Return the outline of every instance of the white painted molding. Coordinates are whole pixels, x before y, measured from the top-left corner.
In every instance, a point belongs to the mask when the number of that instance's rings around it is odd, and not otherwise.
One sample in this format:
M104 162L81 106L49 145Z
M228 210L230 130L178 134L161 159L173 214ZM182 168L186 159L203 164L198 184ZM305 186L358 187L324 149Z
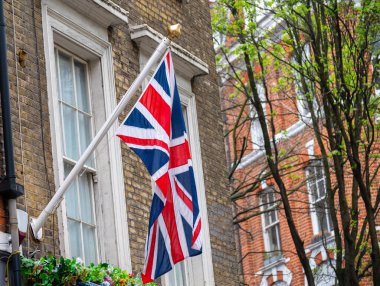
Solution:
M78 12L102 26L105 27L118 24L128 23L128 12L110 0L64 0L65 4L69 6ZM46 4L50 6L54 5L55 0L43 0L43 4Z
M305 121L299 120L294 124L287 128L285 132L283 131L275 135L275 139L276 143L277 143L281 141L286 140L301 133L311 122L311 120L307 120ZM241 162L238 167L238 169L244 168L248 166L265 155L265 150L261 149L259 150L255 150L246 156L242 158Z
M286 263L289 262L289 259L283 258L269 265L264 267L259 271L254 274L263 278L262 279L260 285L261 286L270 286L268 283L267 279L271 274L273 277L273 282L275 282L279 281L278 278L278 272L280 271L282 272L283 280L287 285L291 285L292 277L292 272L287 268Z
M209 74L209 69L207 64L197 57L177 44L172 41L172 46L173 60L177 75L179 74L189 80L195 76L200 75ZM131 35L131 39L138 44L140 49L144 51L147 54L151 54L164 37L164 36L152 28L145 24L143 25L134 26L130 28Z

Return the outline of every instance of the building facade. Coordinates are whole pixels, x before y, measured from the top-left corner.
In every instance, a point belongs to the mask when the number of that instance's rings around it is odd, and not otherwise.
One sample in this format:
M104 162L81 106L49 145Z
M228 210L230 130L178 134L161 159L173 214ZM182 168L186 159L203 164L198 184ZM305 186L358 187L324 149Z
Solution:
M238 233L240 245L240 277L243 285L308 285L296 248L283 197L284 193L288 201L294 228L298 233L315 281L315 285L337 285L336 272L337 247L332 212L337 218L337 224L343 237L341 226L344 208L336 190L333 195L334 209L329 206L328 181L337 190L339 185L332 158L335 154L329 147L329 136L335 133L326 131L326 118L319 82L308 93L304 92L304 86L313 86L307 79L313 79L313 73L306 69L302 70L302 64L295 62L295 52L287 33L281 33L288 28L281 17L275 18L277 2L270 8L261 1L243 1L235 6L233 1L215 4L215 13L219 13L221 20L215 17L215 37L219 59L220 90L225 123L226 144L228 152L228 161L231 171L232 198L235 202L234 222L239 225ZM343 166L346 193L344 197L351 210L357 209L360 214L352 222L362 226L365 219L365 208L362 199L357 197L355 203L351 192L355 189L348 161ZM314 67L309 30L297 26L295 34L300 31L302 43L297 47L301 50L302 61L310 64L305 66ZM320 134L325 147L328 151L329 174L326 174L322 159L326 156L321 149L316 134ZM375 178L368 188L372 195L372 203L377 207L374 198L378 192L379 181ZM275 179L268 162L278 163L282 186ZM370 272L359 280L360 285L374 285ZM374 70L378 67L378 53L374 51L373 56L377 60L370 64L369 73L376 77ZM260 120L265 122L271 154L264 144L263 124ZM376 98L379 88L377 84L378 79L374 78L370 97ZM375 175L380 161L374 158L372 167L364 171ZM374 130L374 152L378 152L378 132ZM245 57L249 58L253 74L250 80ZM376 231L379 238L380 216L376 214ZM371 114L374 125L378 126L377 116ZM305 74L306 82L301 82L299 74ZM264 116L259 116L258 105L262 108ZM279 15L288 15L283 10L279 9ZM312 112L318 123L313 125ZM356 216L351 212L352 218Z
M227 184L222 128L208 1L164 0L160 1L50 0L33 1L17 0L5 0L4 4L6 21L14 146L16 164L17 182L24 186L25 192L18 200L18 207L24 210L32 217L38 216L122 96L127 90L162 38L168 25L179 22L183 26L182 34L172 45L177 78L188 129L203 223L203 254L178 264L172 272L161 279L161 285L237 285L236 249L231 216L232 207L229 200ZM67 257L79 257L86 263L109 262L131 271L141 271L143 266L145 239L147 231L152 187L150 178L142 163L114 134L119 123L116 122L86 164L82 172L68 190L56 213L49 217L43 228L43 241L36 243L29 232L22 246L24 256L37 250L39 255L50 253ZM7 232L7 200L3 198L1 207L2 217L0 223L1 231ZM126 115L137 98L137 93L121 117Z

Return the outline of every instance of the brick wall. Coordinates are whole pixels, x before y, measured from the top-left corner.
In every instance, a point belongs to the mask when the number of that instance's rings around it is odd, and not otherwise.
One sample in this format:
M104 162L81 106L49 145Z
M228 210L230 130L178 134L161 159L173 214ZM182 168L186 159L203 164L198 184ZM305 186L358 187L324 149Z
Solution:
M14 5L12 9L12 1L4 1L8 50L8 68L11 99L14 152L16 167L17 182L25 187L25 195L18 199L18 207L27 211L29 215L36 217L51 198L55 188L52 167L52 157L47 93L46 88L46 76L42 32L41 7L39 1L13 1ZM49 218L44 228L44 240L43 244L36 244L30 237L30 233L24 244L26 250L32 251L39 249L43 253L59 253L59 241L57 224L57 217L54 215ZM19 64L17 54L19 50L25 51L27 55L24 68ZM4 166L0 172L4 175ZM5 224L0 221L3 229Z
M182 35L176 42L209 65L210 75L195 78L192 83L193 91L196 95L201 150L204 175L215 281L216 285L235 285L237 278L236 250L231 216L232 208L228 195L221 115L219 111L219 99L210 26L209 6L208 1L203 0L184 2L172 0L158 1L113 1L129 12L129 25L146 24L165 35L167 25L179 22L183 25ZM7 24L8 58L12 103L12 118L14 135L17 181L25 186L25 196L18 198L19 207L25 209L32 216L37 216L50 199L55 190L52 157L44 50L42 34L41 1L35 0L5 0L5 12ZM138 158L123 143L122 147L131 254L133 269L141 269L143 263L144 249L151 195L151 184L148 174ZM139 50L131 40L128 25L118 25L109 29L109 38L113 48L113 59L115 75L116 92L119 97L126 91L139 72ZM59 254L59 237L56 215L50 217L44 228L44 241L38 245L28 237L24 244L24 251L40 249L42 254L49 252ZM15 51L22 48L27 54L26 65L24 69L16 62ZM0 228L6 229L4 217L6 209L0 204ZM11 2L15 3L13 16ZM0 172L4 173L3 166Z
M219 108L219 96L215 69L213 45L209 28L210 21L208 1L192 1L188 4L169 0L165 1L114 1L130 12L129 20L131 25L147 24L162 34L166 34L167 25L175 23L181 23L183 27L181 37L174 41L209 65L210 75L195 78L192 84L193 91L196 96L200 141L202 157L210 232L213 264L216 285L233 285L237 279L236 250L231 215L232 208L228 196L221 115ZM144 240L147 228L147 220L151 190L150 180L145 171L141 171L141 165L138 159L127 151L128 155L123 158L125 169L127 203L133 265L142 265ZM139 65L138 60L138 50L129 39L129 34L125 27L117 27L113 34L112 41L114 49L116 73L125 74L128 84L117 79L116 83L118 96L124 92L130 81L134 78ZM137 184L132 177L141 178ZM130 54L132 57L123 57L123 54ZM141 205L145 206L141 210Z

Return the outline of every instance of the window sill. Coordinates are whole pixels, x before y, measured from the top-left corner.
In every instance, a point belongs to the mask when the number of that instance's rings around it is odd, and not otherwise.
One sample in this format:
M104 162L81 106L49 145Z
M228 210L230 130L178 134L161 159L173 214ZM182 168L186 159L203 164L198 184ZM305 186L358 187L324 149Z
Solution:
M264 266L259 271L263 273L278 266L284 264L288 261L284 256L280 255L276 256L274 256L270 258L264 260Z
M311 122L311 120L300 120L295 123L286 129L286 131L282 131L279 133L275 135L275 139L276 143L290 138L297 135L305 129ZM247 166L259 159L266 154L264 148L257 148L259 149L254 149L251 153L243 157L238 167L239 169Z
M318 248L324 244L328 245L334 242L334 231L330 231L332 232L324 233L324 237L320 234L313 235L313 236L311 239L309 246L306 248L307 252L309 252L317 248Z

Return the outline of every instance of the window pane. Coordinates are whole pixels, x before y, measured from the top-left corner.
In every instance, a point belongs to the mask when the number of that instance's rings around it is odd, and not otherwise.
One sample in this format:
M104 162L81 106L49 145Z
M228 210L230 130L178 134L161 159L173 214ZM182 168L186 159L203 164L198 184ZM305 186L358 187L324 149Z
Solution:
M86 67L85 65L77 61L74 62L75 69L75 73L76 91L77 95L78 109L84 111L88 113L90 113L90 108L87 89Z
M172 286L186 286L185 270L184 266L184 262L178 262L169 273L168 278L169 276L169 285Z
M322 167L320 164L316 167L315 166L316 174L316 179L318 180L323 178L324 177Z
M310 183L310 188L311 198L311 202L313 203L317 200L318 200L319 197L317 191L316 183L314 181Z
M67 55L60 51L57 51L57 69L59 84L60 108L62 124L62 135L64 146L64 169L65 177L68 175L74 164L90 143L92 138L92 119L87 76L87 65L71 55ZM96 228L94 215L94 203L92 197L92 175L88 172L83 172L69 188L65 195L68 237L69 241L69 252L72 257L81 257L86 263L97 262L96 242L95 238ZM95 166L93 155L89 160L91 168Z
M88 146L90 143L92 138L91 117L87 115L80 112L78 114L79 124L80 136L81 154L83 154L85 150ZM86 164L92 167L94 167L94 159L92 154L86 163Z
M96 248L95 233L95 229L94 227L83 224L83 236L84 244L85 262L86 264L95 263L97 262Z
M189 127L188 129L188 123L187 110L186 106L183 106L182 104L182 111L184 119L186 130L188 134Z
M267 250L272 251L280 250L280 244L278 239L279 237L277 233L278 231L278 225L276 225L268 229L268 233L269 249ZM279 253L273 253L271 256L277 255Z
M80 216L78 208L78 200L77 195L76 180L69 188L65 195L65 199L67 215L68 217L80 220Z
M326 214L325 204L325 200L320 200L322 201L318 201L315 205L315 209L317 213L318 223L318 224L320 231L327 232L328 232L328 226Z
M62 110L62 117L63 123L62 125L64 129L63 131L65 146L65 155L70 158L76 161L79 157L78 146L78 137L76 125L76 112L73 108L69 107L64 104L61 104Z
M264 209L267 209L268 207L267 203L268 203L267 197L267 193L263 193L262 195L261 193L261 201Z
M326 193L324 179L320 179L318 182L319 198L323 198L324 197Z
M318 198L319 197L317 191L315 167L310 167L308 171L308 182L309 190L311 197L311 203L315 202Z
M81 210L81 215L82 221L88 223L88 224L92 224L94 223L93 218L93 208L91 192L91 185L90 187L91 181L90 174L84 173L83 175L78 177L79 185L80 204Z
M268 212L264 214L265 222L265 226L266 226L270 225L271 221L270 223L270 213Z
M277 211L271 211L270 213L271 223L273 223L277 221L276 212Z
M65 102L73 106L75 106L75 97L74 93L73 82L72 65L71 58L60 52L59 53L59 78L60 94L60 99Z
M80 223L77 222L70 219L67 220L68 224L68 231L69 241L70 253L71 257L79 257L83 258L81 251L81 244Z
M269 192L268 194L268 198L270 203L269 206L271 207L275 205L275 196L274 192Z
M75 219L80 220L79 207L78 207L77 186L77 181L75 180L70 186L66 193L65 194L65 200L67 216ZM72 168L71 164L65 163L64 164L65 177L68 175Z

